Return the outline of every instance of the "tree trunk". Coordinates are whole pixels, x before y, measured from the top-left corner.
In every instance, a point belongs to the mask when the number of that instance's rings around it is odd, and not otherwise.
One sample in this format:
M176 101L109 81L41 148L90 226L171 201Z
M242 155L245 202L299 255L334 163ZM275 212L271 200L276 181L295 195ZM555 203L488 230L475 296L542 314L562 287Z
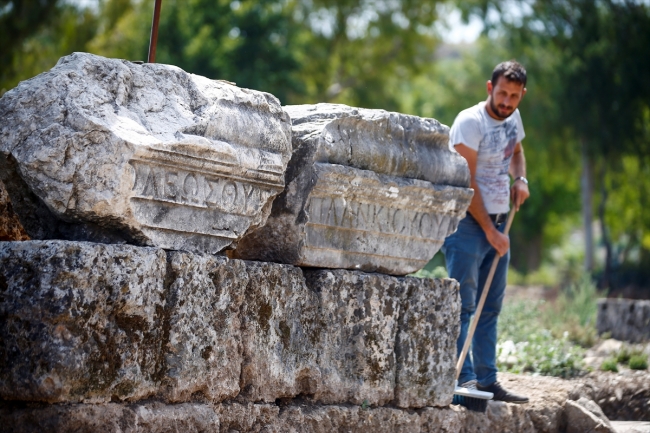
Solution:
M602 281L602 287L607 289L611 292L612 289L610 281L612 264L612 245L607 228L605 218L606 206L608 195L605 178L606 172L606 163L603 161L600 179L601 185L601 198L598 209L598 214L601 230L602 240L606 250L604 271Z
M592 162L587 150L586 140L582 137L581 142L581 160L582 164L581 183L581 188L582 210L585 244L585 253L584 268L586 273L591 273L593 269L594 263L593 231L592 227L593 215L593 191L592 168Z

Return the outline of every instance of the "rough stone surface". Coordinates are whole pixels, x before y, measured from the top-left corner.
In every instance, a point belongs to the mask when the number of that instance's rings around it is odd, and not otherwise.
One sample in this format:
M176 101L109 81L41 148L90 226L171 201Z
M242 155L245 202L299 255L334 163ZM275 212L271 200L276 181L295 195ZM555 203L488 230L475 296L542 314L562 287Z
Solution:
M28 240L29 237L22 226L17 216L13 210L13 207L10 199L2 181L0 179L0 241L13 241Z
M587 408L578 402L567 400L565 404L565 412L567 419L567 433L615 433L611 426L593 413Z
M359 405L365 404L384 405L394 399L396 367L395 344L401 307L405 294L405 288L401 278L339 270L324 271L305 271L307 286L319 295L318 315L322 321L323 332L317 348L317 355L321 369L321 386L312 397L324 403L349 402Z
M593 372L580 380L586 389L585 395L597 403L602 409L605 415L611 420L630 421L650 421L650 373L646 371L628 371L617 374L610 372Z
M650 300L614 299L610 298L598 299L597 329L599 334L609 333L614 339L636 343L650 340Z
M399 317L399 329L395 347L397 368L396 373L395 403L398 407L409 408L416 408L428 406L448 406L452 399L455 380L456 345L459 327L449 325L457 322L460 312L460 304L458 294L458 283L452 279L425 280L414 278L405 278L406 294ZM428 344L422 344L425 339Z
M292 133L293 154L287 170L285 191L274 201L271 215L266 225L252 232L241 241L235 254L242 258L288 263L301 266L355 269L399 275L411 273L423 267L440 248L446 236L454 232L460 219L464 216L472 196L467 165L462 157L448 148L448 128L434 120L377 110L356 109L341 105L320 104L313 106L284 107L292 118Z
M453 280L425 280L341 270L304 270L288 265L236 260L215 256L142 247L63 241L0 242L0 399L21 401L84 402L134 401L153 397L167 402L210 401L267 402L298 397L329 404L385 405L391 402L404 407L445 406L451 399L457 327L458 293Z
M220 433L219 415L209 406L204 404L187 403L176 405L167 405L157 402L127 406L113 403L91 405L93 404L56 405L37 407L24 407L8 406L0 407L0 420L3 426L3 431L9 433L38 433L42 432L55 433L73 432L80 433L165 433L172 432L195 433Z
M613 431L604 427L611 424L618 429L622 422L609 423L597 406L588 396L591 388L583 384L583 379L565 380L553 378L499 374L499 379L507 388L530 395L531 403L518 405L489 401L486 414L471 412L460 406L441 408L428 407L416 410L360 405L325 405L306 399L282 399L275 403L261 403L228 401L217 404L198 402L170 405L154 401L119 404L114 403L53 405L0 402L0 424L4 431L22 433L43 432L152 432L173 431L233 433L256 432L364 432L509 433L551 433ZM642 432L647 430L644 423L624 423L625 431Z
M245 264L240 261L230 261L226 258L178 252L169 252L166 277L165 336L165 362L161 374L162 380L161 393L169 401L188 401L193 395L200 393L209 400L217 401L236 397L240 390L240 379L243 356L241 325L242 317L240 313L249 279Z
M253 432L260 433L319 433L342 432L377 433L458 433L463 431L464 409L427 409L421 413L391 408L365 408L357 406L325 406L295 403L290 405L225 403L216 405L193 403L167 405L157 402L123 405L112 403L94 405L86 404L21 407L3 405L0 409L0 421L7 433L60 433L64 432L93 433L97 432L116 433L160 433L164 432L213 433Z
M215 253L235 243L250 229L264 224L274 196L283 190L285 170L291 153L289 118L274 96L187 73L174 66L147 63L143 65L81 53L75 53L61 59L53 69L19 85L0 98L0 179L4 182L15 211L28 234L35 239L69 239L116 243L129 242L172 249Z
M321 376L316 350L318 342L330 331L322 326L317 316L319 309L319 301L315 293L307 288L301 269L291 266L267 263L247 262L248 284L246 289L244 305L241 311L242 322L243 360L241 372L241 397L251 401L273 402L279 398L294 397L301 394L312 395L317 392Z
M120 399L139 399L155 393L157 373L163 362L161 316L164 304L163 283L165 272L165 253L159 249L58 241L0 242L0 398L7 400L66 401L104 401L113 397Z

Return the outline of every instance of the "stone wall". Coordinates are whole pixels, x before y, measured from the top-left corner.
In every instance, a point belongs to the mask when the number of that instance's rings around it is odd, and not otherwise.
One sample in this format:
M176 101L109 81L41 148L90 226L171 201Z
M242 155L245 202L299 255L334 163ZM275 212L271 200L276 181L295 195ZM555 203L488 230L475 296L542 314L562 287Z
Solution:
M247 402L266 402L301 397L328 404L387 405L409 408L449 405L452 396L459 301L455 280L424 280L340 270L304 270L288 265L230 260L224 257L160 250L155 248L62 241L0 242L0 399L26 402L75 403L131 402L152 398L174 403L189 402L198 396L215 403L231 399Z
M646 341L650 341L650 300L617 299L605 298L598 300L597 329L599 334L609 333L611 337L618 340L636 343Z

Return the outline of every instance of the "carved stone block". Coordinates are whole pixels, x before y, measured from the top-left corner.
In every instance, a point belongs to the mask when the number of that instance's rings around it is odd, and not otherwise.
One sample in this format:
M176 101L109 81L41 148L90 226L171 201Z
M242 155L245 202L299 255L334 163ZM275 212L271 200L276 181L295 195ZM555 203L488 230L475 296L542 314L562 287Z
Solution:
M274 196L283 190L285 169L291 153L289 117L272 95L189 74L173 66L158 64L138 64L81 53L76 53L61 59L53 69L21 84L0 98L0 177L7 187L14 209L28 234L35 239L52 238L116 243L127 242L173 249L215 253L235 243L250 229L264 224Z
M464 216L472 196L469 186L469 172L465 160L448 146L448 128L434 120L376 110L355 109L341 105L319 104L315 106L290 106L284 108L292 117L293 129L292 141L294 152L287 171L285 191L275 200L271 215L266 225L244 237L235 253L236 257L288 263L300 266L354 269L400 275L411 273L423 267L440 248L445 238L456 230L458 222Z

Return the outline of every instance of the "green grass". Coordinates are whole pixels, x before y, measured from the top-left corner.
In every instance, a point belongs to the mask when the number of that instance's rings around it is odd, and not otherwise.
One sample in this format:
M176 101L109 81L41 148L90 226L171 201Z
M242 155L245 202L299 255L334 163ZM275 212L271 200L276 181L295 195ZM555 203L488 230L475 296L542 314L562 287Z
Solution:
M499 319L498 366L500 370L516 373L528 372L536 374L563 377L577 376L586 370L582 362L586 347L591 347L597 340L595 321L597 309L596 300L599 296L594 284L588 278L581 278L577 282L566 287L553 303L542 301L522 301L505 304Z
M635 370L646 370L648 367L648 359L647 355L643 354L638 354L630 356L628 363L629 368Z
M618 372L618 364L615 358L608 358L601 364L600 369L603 371Z

